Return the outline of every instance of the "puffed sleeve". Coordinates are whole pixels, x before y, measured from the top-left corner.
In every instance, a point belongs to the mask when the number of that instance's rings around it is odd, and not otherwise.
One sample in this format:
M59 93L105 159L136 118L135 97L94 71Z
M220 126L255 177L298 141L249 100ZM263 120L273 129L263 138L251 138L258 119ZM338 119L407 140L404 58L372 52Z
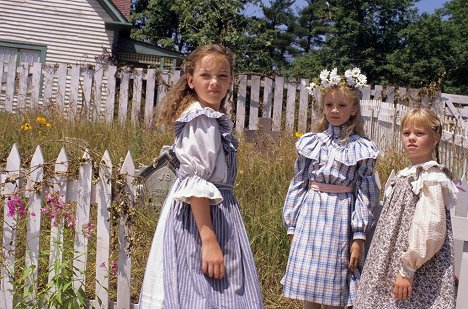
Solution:
M365 240L367 232L372 228L374 222L373 209L378 205L380 192L374 173L376 161L374 158L368 158L358 162L358 179L356 183L356 199L354 211L352 213L351 224L353 235L353 239L361 239Z
M290 183L289 189L285 199L283 210L283 222L288 234L294 234L297 218L306 195L308 191L308 168L310 164L311 160L301 155L298 155L294 167L294 176Z
M186 123L176 141L174 151L180 163L179 170L179 175L182 180L180 187L174 194L175 199L182 202L189 203L190 197L203 197L209 199L209 204L213 205L221 203L223 199L220 192L213 183L207 181L213 173L215 168L218 152L223 151L221 141L221 137L217 120L204 115L200 115Z
M455 202L454 196L457 190L449 179L442 173L433 173L429 177L420 176L423 179L413 184L413 191L421 196L416 205L414 216L408 235L408 246L407 250L403 252L400 258L402 265L400 270L400 274L406 277L413 277L416 270L429 260L440 250L444 243L446 236L446 209L450 208L451 204Z

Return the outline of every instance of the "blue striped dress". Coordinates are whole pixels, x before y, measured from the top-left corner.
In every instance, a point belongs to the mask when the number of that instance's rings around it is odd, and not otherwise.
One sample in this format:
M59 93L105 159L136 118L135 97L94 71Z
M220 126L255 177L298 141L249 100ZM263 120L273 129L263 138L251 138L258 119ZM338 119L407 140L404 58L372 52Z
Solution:
M286 271L282 280L284 296L291 298L333 306L352 306L362 267L362 259L357 271L350 273L348 266L352 239L366 239L366 234L373 225L373 208L379 203L379 190L373 172L378 154L375 144L368 139L352 133L347 141L342 141L340 136L344 126L336 127L330 125L327 130L321 133L306 133L296 143L298 154L295 164L295 175L290 184L283 210L283 221L288 233L293 235ZM327 184L354 187L353 192L341 193L329 193L309 190L309 181Z
M196 102L175 123L176 141L172 148L178 170L178 177L165 202L154 238L140 297L140 308L163 308L168 309L201 308L264 308L256 269L249 242L240 212L238 203L233 193L237 170L237 152L238 142L231 133L232 123L228 117ZM201 242L196 224L188 201L191 196L207 197L211 206L211 216L215 233L224 256L225 274L224 279L212 279L201 272Z

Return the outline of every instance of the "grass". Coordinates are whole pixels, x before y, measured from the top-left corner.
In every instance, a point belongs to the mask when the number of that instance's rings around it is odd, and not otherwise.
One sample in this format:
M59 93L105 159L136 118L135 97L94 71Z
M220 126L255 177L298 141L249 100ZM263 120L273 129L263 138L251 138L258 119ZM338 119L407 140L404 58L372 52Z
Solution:
M302 308L300 302L287 299L281 296L281 287L280 282L286 265L289 247L289 243L282 221L282 209L285 195L293 174L293 166L296 155L294 144L297 139L293 136L284 134L273 142L259 145L247 142L241 137L239 152L239 167L235 193L240 203L241 210L249 236L256 263L266 307L271 309L278 308ZM117 124L111 124L80 122L70 123L53 114L44 115L36 113L26 114L10 114L0 113L0 171L5 167L7 157L14 142L18 146L24 167L28 165L37 145L40 145L47 164L46 177L51 175L55 160L61 148L65 148L71 164L70 178L76 178L78 168L84 149L88 149L95 164L99 162L105 150L108 150L114 165L121 163L127 152L131 153L135 163L139 166L150 164L157 155L162 146L173 142L173 135L147 131L128 125L123 128ZM137 303L149 251L159 212L150 204L139 204L135 209L132 262L131 294L132 302ZM401 169L408 161L400 154L389 151L378 162L377 169L383 184L392 169ZM95 264L96 236L89 241L88 270L86 274L86 292L91 299L95 289ZM116 277L110 277L110 298L116 300ZM117 260L118 251L113 240L114 247L111 257L112 262ZM93 204L91 221L96 223L96 208ZM25 240L25 233L19 233L18 241L21 245ZM20 128L29 122L31 129L25 130ZM46 282L46 274L41 274L40 282ZM44 240L47 236L47 228L43 228ZM37 121L37 117L44 117L46 121ZM41 236L41 244L48 243L43 241Z

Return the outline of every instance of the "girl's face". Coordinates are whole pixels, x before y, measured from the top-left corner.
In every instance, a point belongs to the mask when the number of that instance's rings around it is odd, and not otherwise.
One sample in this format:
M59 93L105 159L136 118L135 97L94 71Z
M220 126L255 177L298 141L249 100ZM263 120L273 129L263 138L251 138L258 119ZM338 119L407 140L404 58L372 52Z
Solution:
M351 98L339 90L336 90L326 94L323 99L324 101L323 109L323 113L326 118L328 122L334 126L340 126L346 123L351 117L356 115L357 111L357 107L353 103Z
M218 111L222 100L226 95L231 85L232 77L230 65L228 60L210 55L206 55L196 64L193 75L187 75L187 79L189 87L195 90L199 101L204 105Z
M433 131L429 126L421 126L409 125L404 127L402 133L401 137L404 149L410 157L412 164L417 164L426 162L432 160L432 153L440 139L440 136Z

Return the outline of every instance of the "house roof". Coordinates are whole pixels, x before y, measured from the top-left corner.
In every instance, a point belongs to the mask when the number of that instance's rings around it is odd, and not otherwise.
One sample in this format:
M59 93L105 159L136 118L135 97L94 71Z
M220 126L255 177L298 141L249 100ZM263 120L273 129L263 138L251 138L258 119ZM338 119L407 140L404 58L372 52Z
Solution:
M164 57L178 58L182 59L185 58L184 54L179 52L167 49L154 45L139 41L128 38L119 37L119 43L118 50L123 52L127 52L141 54L157 56Z
M106 27L111 28L130 28L133 24L129 23L127 19L120 11L111 0L97 0L97 1L104 9L110 16L113 20L112 22L106 22Z

